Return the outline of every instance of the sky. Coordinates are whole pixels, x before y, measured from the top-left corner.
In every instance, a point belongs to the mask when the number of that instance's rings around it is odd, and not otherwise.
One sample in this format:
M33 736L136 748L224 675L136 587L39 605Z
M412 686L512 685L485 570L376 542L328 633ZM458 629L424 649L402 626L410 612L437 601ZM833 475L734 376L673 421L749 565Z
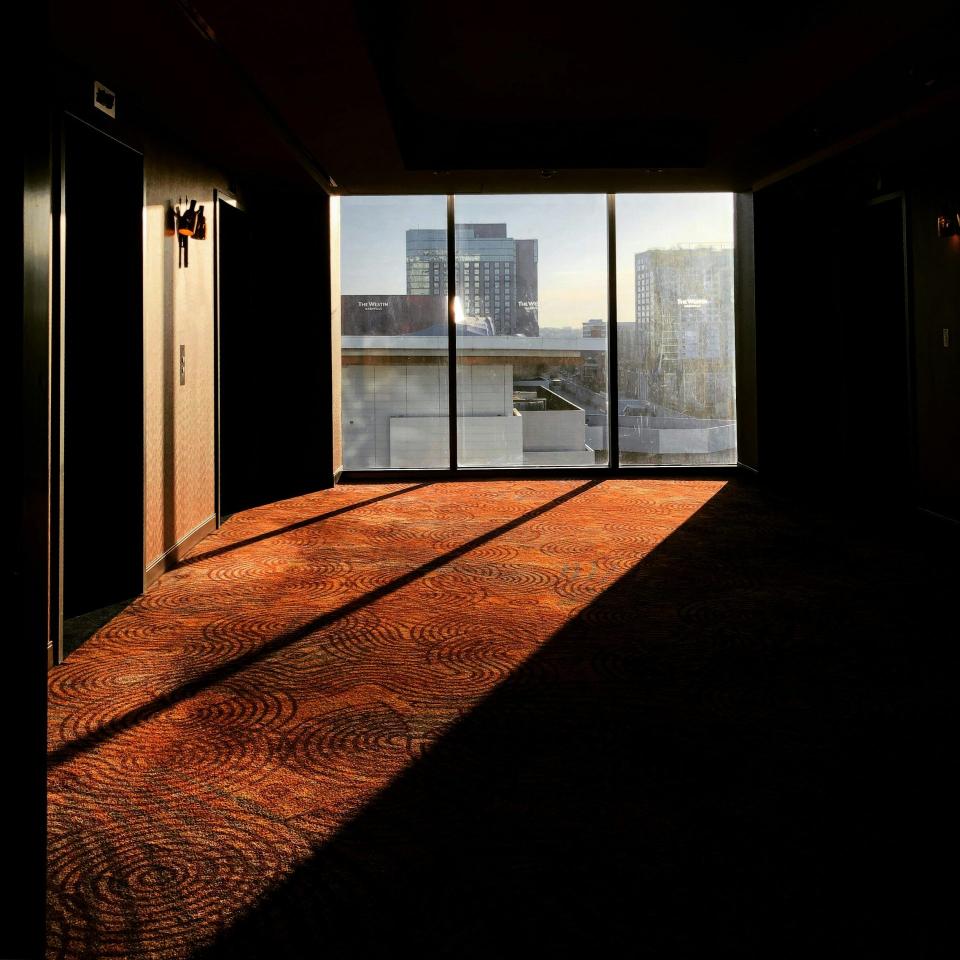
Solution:
M506 222L508 237L539 240L539 321L541 327L577 326L590 318L606 318L606 196L601 194L564 195L472 195L456 197L456 222ZM423 197L344 197L341 202L341 281L343 294L405 294L405 230L417 228L443 229L446 221L446 196ZM725 193L617 194L617 252L618 320L631 321L635 318L633 258L635 253L685 243L733 243L733 194Z

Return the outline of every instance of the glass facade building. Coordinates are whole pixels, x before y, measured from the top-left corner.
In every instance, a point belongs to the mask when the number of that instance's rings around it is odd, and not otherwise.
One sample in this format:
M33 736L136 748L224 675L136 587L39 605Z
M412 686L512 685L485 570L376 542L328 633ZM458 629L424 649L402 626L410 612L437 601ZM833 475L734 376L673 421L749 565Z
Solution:
M508 238L506 223L466 223L456 225L456 250L455 263L457 287L464 315L490 319L495 334L538 336L538 314L537 240ZM446 230L412 229L406 232L407 295L447 295L447 267Z

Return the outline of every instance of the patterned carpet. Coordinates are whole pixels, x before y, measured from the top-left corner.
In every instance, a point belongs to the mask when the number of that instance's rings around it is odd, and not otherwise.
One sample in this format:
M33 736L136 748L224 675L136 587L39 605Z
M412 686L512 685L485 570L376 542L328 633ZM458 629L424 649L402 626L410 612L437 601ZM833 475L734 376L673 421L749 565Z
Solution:
M956 583L956 563L924 539L791 510L775 498L738 482L642 479L439 482L343 486L237 515L50 674L48 956L57 958L376 957L411 951L422 957L573 956L725 954L775 956L842 946L858 955L888 947L914 957L936 954L936 891L928 877L932 846L946 814L940 780L949 700L943 690L943 632L934 625Z

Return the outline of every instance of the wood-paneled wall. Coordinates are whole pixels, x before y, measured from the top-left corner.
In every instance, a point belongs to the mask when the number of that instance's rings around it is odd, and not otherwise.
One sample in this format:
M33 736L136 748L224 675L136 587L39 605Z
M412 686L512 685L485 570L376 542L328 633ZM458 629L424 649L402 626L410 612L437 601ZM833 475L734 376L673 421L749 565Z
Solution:
M214 190L226 188L225 177L165 144L149 138L145 144L144 294L145 539L145 563L148 570L214 517L215 434L214 415L215 367L214 340ZM195 199L206 208L207 240L189 240L189 267L179 267L177 239L167 234L168 209L182 198ZM180 346L185 347L185 382L180 384Z

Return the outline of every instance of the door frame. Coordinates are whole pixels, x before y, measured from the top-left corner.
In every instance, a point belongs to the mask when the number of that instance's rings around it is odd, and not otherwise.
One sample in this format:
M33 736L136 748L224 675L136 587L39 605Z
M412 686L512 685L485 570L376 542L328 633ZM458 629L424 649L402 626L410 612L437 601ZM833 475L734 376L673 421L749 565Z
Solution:
M146 435L143 342L143 312L142 275L145 240L146 179L144 173L144 151L66 107L59 111L54 121L54 168L52 180L52 228L51 247L53 258L51 273L51 372L50 431L51 481L50 622L49 629L53 644L53 665L61 664L64 659L63 643L64 501L65 482L64 457L65 386L67 305L66 294L66 250L68 225L66 221L67 166L69 161L66 143L68 118L115 143L139 158L141 173L141 230L139 236L141 282L140 323L140 478L140 590L145 590L146 540Z
M904 400L907 425L907 451L911 506L919 506L918 495L918 465L919 461L917 438L915 322L913 312L912 282L913 278L910 238L910 212L908 198L904 189L877 195L866 202L866 207L877 207L886 203L898 203L900 207L903 293L903 354L905 395Z
M223 522L221 504L221 399L220 393L221 381L220 334L221 312L220 224L220 202L244 212L245 208L233 193L216 188L213 195L214 227L213 235L214 245L214 400L214 499L216 528L220 527Z

